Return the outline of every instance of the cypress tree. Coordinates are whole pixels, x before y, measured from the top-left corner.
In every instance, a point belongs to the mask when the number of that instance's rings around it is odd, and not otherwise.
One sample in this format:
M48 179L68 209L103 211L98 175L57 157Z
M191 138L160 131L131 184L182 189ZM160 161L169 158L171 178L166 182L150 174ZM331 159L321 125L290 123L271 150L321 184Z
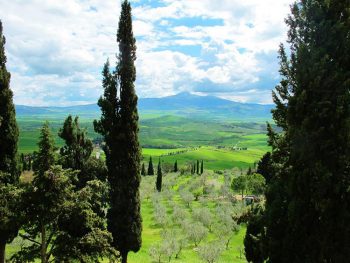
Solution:
M177 159L174 164L174 172L178 172L178 168Z
M18 165L17 150L18 137L19 133L17 123L16 124L15 108L13 102L13 94L10 88L10 74L7 70L6 65L7 59L5 53L5 45L6 41L3 32L2 23L0 19L0 118L1 122L0 135L0 173L2 174L0 182L0 186L2 189L2 193L11 192L10 188L12 188L18 185L19 181L20 170ZM0 227L0 263L4 262L5 258L5 250L6 244L12 241L16 236L18 232L18 226L16 217L10 216L8 217L5 215L13 213L12 208L7 207L6 203L1 202L0 207L0 218L1 222Z
M148 170L147 174L150 175L154 175L154 170L152 161L152 157L150 157L149 161Z
M199 174L199 160L197 160L196 169L196 173Z
M200 173L203 174L204 170L204 163L202 159L201 164Z
M266 195L266 207L269 262L347 262L350 256L350 164L350 96L349 92L350 74L350 41L349 37L350 23L349 1L319 0L305 0L296 2L292 7L292 13L286 21L289 27L288 42L290 46L291 54L288 58L282 45L280 51L282 81L276 88L273 97L276 107L273 113L274 120L283 131L281 134L276 134L269 125L268 129L272 151L272 165L273 171Z
M119 44L119 50L117 67L115 72L112 75L109 70L109 63L107 62L103 71L103 85L105 90L104 95L99 101L99 105L102 111L102 116L100 121L95 123L95 129L104 136L106 144L105 151L108 170L110 187L110 208L108 212L108 228L113 236L113 244L118 251L120 251L123 263L127 261L127 256L129 251L137 252L141 246L141 241L142 221L140 211L140 199L139 195L140 175L140 148L138 138L138 123L137 98L135 91L134 82L136 78L136 71L134 63L136 59L136 50L135 39L133 35L131 9L130 3L126 0L123 0L117 35L117 41ZM119 99L117 95L118 83L119 85Z
M49 170L51 166L55 164L55 156L54 152L55 148L54 144L54 140L50 130L48 122L45 122L40 132L40 138L38 143L39 149L38 153L34 161L34 165L33 170L38 173L38 176L43 176L45 172Z
M144 163L142 163L141 174L142 176L146 176L146 172Z
M158 192L161 192L162 186L162 176L161 163L159 158L159 160L157 170L156 188Z
M1 122L0 137L0 171L11 175L8 179L8 183L14 183L18 182L20 170L18 166L17 151L17 147L19 132L16 120L16 116L15 109L13 102L13 94L10 88L10 80L11 74L7 70L6 65L7 59L5 53L5 46L6 40L3 34L2 22L0 20L0 116L2 120Z

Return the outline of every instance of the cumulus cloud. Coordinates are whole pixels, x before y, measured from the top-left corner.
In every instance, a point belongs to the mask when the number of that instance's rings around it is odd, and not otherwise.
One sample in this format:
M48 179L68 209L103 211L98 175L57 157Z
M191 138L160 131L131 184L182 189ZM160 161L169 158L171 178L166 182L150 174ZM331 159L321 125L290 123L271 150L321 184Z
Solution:
M135 0L131 1L133 8L134 30L137 40L138 51L136 88L140 97L159 97L175 94L182 91L188 91L203 95L210 94L241 101L265 103L271 102L270 91L278 81L278 70L277 51L279 43L285 40L287 31L284 21L293 0L245 0L223 0L219 2L212 0L161 0L155 1ZM110 0L101 1L95 0L0 0L0 18L3 22L7 45L8 67L12 74L12 86L17 104L38 105L68 105L94 103L102 92L101 84L101 71L103 64L108 57L113 61L117 50L116 33L120 9L120 1Z

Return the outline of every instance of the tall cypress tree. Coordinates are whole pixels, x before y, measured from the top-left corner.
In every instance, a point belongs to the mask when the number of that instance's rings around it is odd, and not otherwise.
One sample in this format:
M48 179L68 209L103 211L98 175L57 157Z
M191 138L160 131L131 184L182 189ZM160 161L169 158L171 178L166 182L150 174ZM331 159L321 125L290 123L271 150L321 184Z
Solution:
M142 221L140 211L140 199L139 195L140 175L140 148L138 138L138 124L137 97L135 91L134 82L136 78L136 71L134 63L136 59L136 50L135 39L133 35L131 9L130 3L126 0L121 3L122 5L117 36L117 41L119 44L118 62L115 74L110 74L108 62L103 69L103 85L105 89L104 96L98 101L102 111L102 116L100 121L95 123L95 129L105 137L106 146L105 148L110 187L110 208L108 212L108 229L112 233L114 246L121 252L122 262L127 262L127 256L129 251L137 252L141 246L141 241ZM119 83L119 99L117 95L117 83Z
M157 170L156 188L158 192L161 192L162 186L162 177L161 162L159 158L159 160Z
M152 157L150 157L149 162L147 175L154 175L154 170L153 166Z
M272 114L276 123L284 131L278 135L269 127L270 144L272 145L272 175L266 195L266 209L269 262L347 262L350 255L350 137L350 96L349 92L350 74L350 18L349 1L321 0L302 0L292 5L292 13L287 20L289 28L288 40L291 54L289 59L282 45L280 52L282 81L273 95L276 107Z
M203 174L204 170L204 163L202 159L201 163L200 174Z
M197 160L196 168L196 172L198 175L200 170L198 169L200 169L199 164L199 160Z
M15 186L19 183L20 170L18 164L17 149L18 137L19 133L17 124L16 122L15 109L13 102L13 94L10 88L10 74L7 70L6 65L7 59L5 53L5 45L6 41L3 32L2 23L0 19L0 118L1 122L0 131L0 173L2 173L0 184L3 193L7 192L7 188ZM1 209L0 218L1 223L0 225L0 263L4 262L6 242L7 243L11 242L18 232L18 226L16 222L16 217L11 216L7 218L6 213L7 210L10 214L14 212L8 210L6 203L0 203L0 211Z
M11 175L7 180L11 183L16 183L19 178L19 172L17 153L17 147L19 131L17 126L15 108L13 102L13 94L10 88L10 80L11 74L7 70L6 65L7 59L5 53L5 46L6 40L3 34L2 22L0 20L0 116L1 120L0 139L0 171L7 173Z

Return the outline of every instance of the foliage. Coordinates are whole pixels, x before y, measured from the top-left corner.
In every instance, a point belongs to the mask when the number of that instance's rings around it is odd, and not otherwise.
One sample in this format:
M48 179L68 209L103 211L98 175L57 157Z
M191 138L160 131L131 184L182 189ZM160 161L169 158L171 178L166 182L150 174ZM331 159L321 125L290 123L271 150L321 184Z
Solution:
M91 182L83 189L76 191L73 183L76 172L69 170L64 170L58 166L54 166L44 173L36 173L31 185L28 185L23 198L23 207L25 214L26 221L23 227L25 231L21 237L32 242L29 246L22 247L20 251L12 257L13 259L20 262L31 261L39 257L43 263L49 262L54 258L61 261L74 260L75 259L86 262L95 262L98 258L108 255L117 255L116 251L109 246L112 238L105 228L105 222L104 218L97 215L91 206L91 199L96 199L95 204L96 204L105 190L100 182Z
M60 130L58 134L60 138L64 140L65 144L60 150L62 168L70 168L74 170L82 170L84 166L90 157L93 149L92 141L87 138L87 133L85 129L80 128L78 116L73 119L70 114L65 120L63 126Z
M204 261L208 263L212 263L217 262L217 261L220 256L220 255L224 249L221 243L217 241L213 241L199 247L198 252L199 255Z
M247 231L244 240L245 252L246 258L248 262L260 263L264 263L267 258L268 252L267 254L266 239L265 217L263 208L259 205L254 205L249 212L249 221L247 227Z
M247 188L247 176L241 175L236 177L232 179L232 184L231 186L234 191L241 192L242 197L243 199L244 192Z
M106 144L104 149L106 156L106 162L108 170L108 178L110 185L110 208L108 212L108 228L113 236L113 245L120 251L122 258L122 262L127 262L127 256L129 251L137 252L141 246L141 241L142 221L140 211L140 203L139 188L141 179L140 176L140 161L141 157L138 136L139 129L138 124L137 97L135 91L134 82L136 78L136 71L134 63L136 59L136 41L133 35L131 9L130 3L126 0L122 2L117 37L117 41L119 45L118 61L116 71L112 74L109 69L109 63L107 62L103 70L103 78L104 96L100 98L98 104L101 108L102 114L100 121L94 121L95 130L103 136ZM118 83L119 85L119 98L118 95Z
M286 21L289 27L288 38L290 57L286 53L285 49L281 44L280 53L280 71L282 79L272 96L277 108L273 110L274 121L282 130L282 134L277 134L268 125L269 142L272 147L271 161L273 171L266 194L266 205L268 256L270 262L347 262L350 255L350 196L349 189L350 125L349 62L350 41L348 35L350 24L349 1L306 0L296 2L291 8L291 14Z
M13 102L13 94L10 88L10 80L11 74L7 71L6 64L7 60L5 52L5 45L6 41L3 32L3 27L0 19L0 122L1 120L0 129L0 191L0 258L0 262L4 262L6 244L12 241L17 234L19 224L18 219L15 215L18 211L16 206L17 194L17 186L19 182L20 169L18 164L17 147L19 132L16 120L15 109ZM14 200L7 200L7 198L11 198L12 196Z
M154 175L154 170L152 161L152 157L150 156L148 168L147 175Z
M33 170L39 174L42 175L47 171L49 170L51 166L55 164L55 155L54 150L55 152L54 140L51 133L48 122L45 122L41 129L40 135L40 139L38 144L39 148L39 150L35 157L33 165Z
M161 162L159 158L159 160L157 170L156 188L158 192L161 192L162 190L162 173Z

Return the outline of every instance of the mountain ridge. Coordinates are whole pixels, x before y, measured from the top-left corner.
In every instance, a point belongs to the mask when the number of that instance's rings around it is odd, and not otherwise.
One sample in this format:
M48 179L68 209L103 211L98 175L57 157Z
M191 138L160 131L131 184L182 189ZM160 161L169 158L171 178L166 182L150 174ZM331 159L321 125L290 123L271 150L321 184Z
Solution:
M174 95L160 98L140 98L138 102L138 108L141 115L150 113L162 115L176 115L188 117L211 118L213 117L229 119L255 118L271 119L271 109L275 106L269 104L265 105L263 104L245 103L237 102L220 98L213 96L201 96L185 92ZM84 117L96 117L100 114L100 110L97 104L85 104L87 105L65 106L36 106L16 105L16 111L18 116L38 115L69 115L67 114L78 115Z

